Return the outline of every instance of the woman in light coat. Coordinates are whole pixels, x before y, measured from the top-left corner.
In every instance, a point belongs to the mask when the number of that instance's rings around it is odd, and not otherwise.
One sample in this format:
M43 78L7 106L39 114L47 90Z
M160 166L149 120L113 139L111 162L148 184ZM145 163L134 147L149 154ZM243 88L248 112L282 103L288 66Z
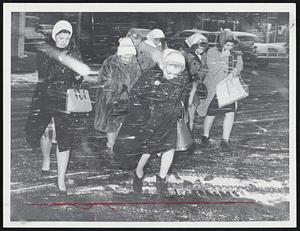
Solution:
M207 86L208 92L207 98L205 100L201 100L197 110L200 116L205 116L204 123L204 133L201 142L201 146L206 147L209 145L209 139L210 131L212 127L214 120L217 114L224 114L223 127L223 135L222 139L220 143L220 147L221 151L226 152L230 152L229 141L230 136L233 125L236 108L236 102L221 108L218 107L218 100L216 96L216 87L219 82L223 80L229 75L232 77L239 77L240 73L243 68L243 62L242 58L241 53L235 50L234 48L238 41L235 38L232 32L228 29L224 29L220 34L219 47L213 47L208 50L207 55L207 59L208 73L203 83Z
M99 87L96 94L95 107L95 113L94 128L99 131L107 133L107 150L110 157L112 157L114 144L120 128L124 120L124 115L116 116L112 114L113 103L119 98L123 100L128 99L128 95L124 90L124 89L129 93L134 83L137 81L141 74L140 67L136 59L136 50L129 37L119 39L120 44L117 53L109 57L104 61L99 73L97 83Z

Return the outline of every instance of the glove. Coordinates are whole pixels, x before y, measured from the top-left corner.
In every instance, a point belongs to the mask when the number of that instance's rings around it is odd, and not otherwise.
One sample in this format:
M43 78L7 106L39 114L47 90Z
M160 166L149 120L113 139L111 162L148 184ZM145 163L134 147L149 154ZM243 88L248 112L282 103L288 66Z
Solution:
M128 90L128 88L124 83L122 86L122 92L124 92Z

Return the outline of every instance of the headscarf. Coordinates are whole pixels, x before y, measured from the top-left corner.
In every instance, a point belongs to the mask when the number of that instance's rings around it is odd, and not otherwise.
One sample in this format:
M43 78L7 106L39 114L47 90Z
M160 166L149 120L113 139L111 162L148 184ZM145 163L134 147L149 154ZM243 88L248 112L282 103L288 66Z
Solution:
M130 37L123 37L125 38L120 38L119 40L119 44L117 52L117 55L125 55L129 54L136 55L136 51L135 46L134 46Z
M179 65L182 67L182 71L184 70L185 66L185 59L181 52L178 51L173 49L165 49L162 53L160 63L159 61L159 66L162 71L168 64L174 64Z
M219 37L219 42L222 47L223 47L225 43L229 41L235 43L235 44L239 42L238 41L230 29L226 28L227 29L222 30Z
M153 43L153 39L158 38L162 39L166 37L165 36L162 30L158 29L154 29L150 31L146 37L148 39L145 42L150 45L154 47L157 47L157 45Z
M61 20L57 22L54 26L52 30L52 37L55 42L56 40L55 36L61 31L64 30L66 30L70 32L70 36L72 36L73 31L72 26L68 21L64 20Z
M208 44L208 39L203 35L199 33L194 33L194 34L188 37L188 39L187 37L185 41L187 45L191 48L193 46L191 45L203 43Z

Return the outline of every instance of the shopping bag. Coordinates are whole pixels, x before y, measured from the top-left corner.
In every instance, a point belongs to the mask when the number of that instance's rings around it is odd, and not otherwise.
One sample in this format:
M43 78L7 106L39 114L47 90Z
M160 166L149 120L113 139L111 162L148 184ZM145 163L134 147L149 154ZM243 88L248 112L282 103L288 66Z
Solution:
M86 113L92 111L92 106L88 90L82 89L69 89L67 90L66 101L66 109L65 109L67 113Z
M235 102L248 96L249 94L248 87L243 81L240 77L236 77L228 76L223 80L218 83L216 87L216 93L218 101L219 107L220 108Z
M192 136L187 124L187 117L188 117L185 109L182 106L181 112L181 116L177 118L177 136L176 151L185 151L189 149L192 145L194 141L193 140Z

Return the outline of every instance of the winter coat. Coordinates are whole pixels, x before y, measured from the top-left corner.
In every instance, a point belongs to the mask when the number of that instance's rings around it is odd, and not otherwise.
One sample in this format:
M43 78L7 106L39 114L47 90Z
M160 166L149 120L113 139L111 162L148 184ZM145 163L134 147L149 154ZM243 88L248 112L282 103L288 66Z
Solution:
M124 158L134 155L142 154L146 153L153 154L176 148L177 138L177 118L181 116L182 108L181 100L184 100L186 93L186 83L188 80L187 73L183 72L181 76L171 80L164 78L161 70L152 68L142 75L133 87L130 96L130 113L126 118L119 132L114 148L117 157Z
M65 93L68 88L72 88L73 84L77 85L81 83L83 79L83 76L78 80L74 77L79 75L73 71L52 58L44 50L40 50L37 55L38 82L36 86L32 100L31 106L27 121L25 128L26 137L27 141L31 147L40 147L40 139L44 132L52 117L54 118L55 127L58 146L60 152L68 150L72 147L74 132L72 128L73 119L74 117L59 110L64 110L65 106ZM81 59L81 55L77 47L70 41L67 47L63 49L56 48L55 44L51 44L54 49L67 54L80 60Z
M95 108L95 113L94 128L99 131L106 132L116 132L120 126L124 119L124 116L112 116L111 113L113 103L118 97L122 91L124 85L126 86L129 93L133 85L141 75L141 71L136 59L134 58L130 64L125 65L122 63L117 55L112 55L105 60L99 72L97 83L99 86L96 93ZM121 99L125 99L129 97L128 94L122 94Z
M201 80L202 82L206 76L207 72L206 59L206 53L203 53L200 59L193 51L189 50L185 50L183 53L186 61L186 68L188 72L190 82L188 86L189 89L191 90L194 81L195 83L196 81L196 88L199 84ZM200 99L196 96L194 98L194 104L197 105L200 103ZM187 101L186 104L187 106Z
M136 47L137 53L137 59L142 71L143 72L144 72L156 66L161 56L161 53L163 50L161 46L157 47L154 47L148 44L144 42L139 43Z
M243 68L243 63L242 56L237 52L231 52L230 56L220 57L221 51L217 47L213 47L208 50L207 55L206 61L208 69L208 73L203 82L207 86L208 94L206 99L200 100L200 104L197 108L197 111L200 116L205 116L209 105L216 93L216 85L226 77L230 72L235 76L239 75Z

